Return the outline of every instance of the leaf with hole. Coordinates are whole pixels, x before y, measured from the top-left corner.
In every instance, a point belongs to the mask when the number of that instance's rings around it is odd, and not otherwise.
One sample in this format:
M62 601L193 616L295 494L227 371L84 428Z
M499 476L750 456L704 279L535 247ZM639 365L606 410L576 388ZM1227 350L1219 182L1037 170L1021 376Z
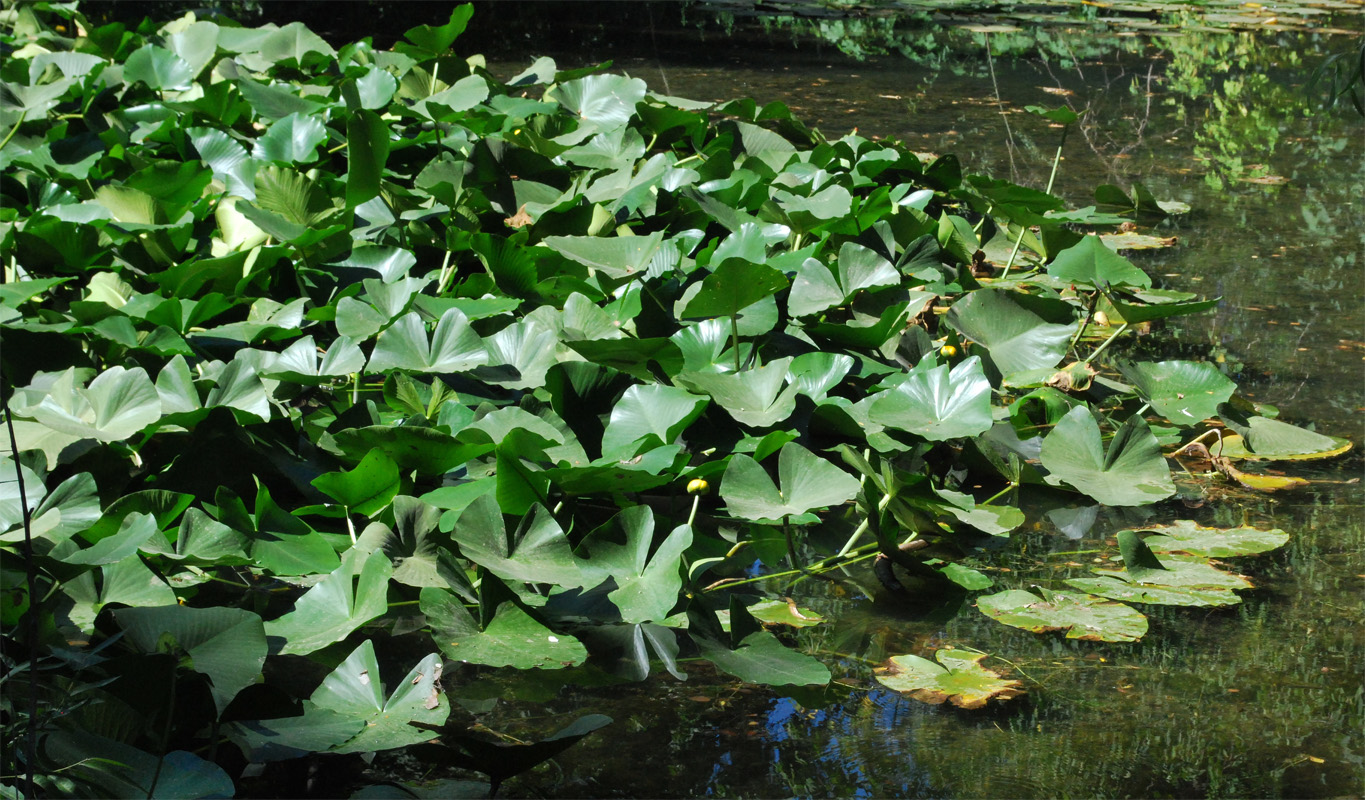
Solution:
M984 667L980 663L989 654L940 649L935 652L936 662L914 655L893 656L885 666L878 669L876 675L878 683L925 703L937 705L947 701L958 707L969 710L984 707L990 699L1009 700L1024 694L1019 681L1004 679L997 673Z

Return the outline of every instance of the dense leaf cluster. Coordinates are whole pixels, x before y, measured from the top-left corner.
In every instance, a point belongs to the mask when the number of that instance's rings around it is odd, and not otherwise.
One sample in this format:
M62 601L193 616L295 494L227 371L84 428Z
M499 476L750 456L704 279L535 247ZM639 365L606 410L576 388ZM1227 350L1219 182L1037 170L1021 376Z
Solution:
M914 568L901 543L921 536L966 553L974 536L1005 536L1025 519L1017 507L976 498L972 486L1050 485L1111 506L1155 503L1176 491L1160 444L1222 412L1249 454L1317 453L1338 443L1257 415L1212 364L1119 361L1110 345L1136 326L1209 306L1168 290L1081 228L1166 212L1148 196L1105 188L1096 207L1072 211L1048 194L964 172L951 155L926 163L903 146L852 135L829 142L777 104L704 104L655 94L640 80L593 69L563 72L545 58L506 82L451 50L470 13L458 8L445 26L413 28L391 52L360 42L336 49L299 24L244 28L187 17L160 28L92 27L73 6L40 3L9 9L0 79L3 378L17 453L5 459L0 512L5 628L36 620L35 646L58 683L24 685L64 716L28 720L45 734L37 768L49 792L148 793L150 788L193 797L234 790L221 765L390 749L429 741L450 713L441 678L443 660L525 669L597 664L635 680L699 657L748 682L800 685L829 682L826 665L785 645L747 610L754 596L710 591L774 549L805 568L804 532L818 524L850 537L839 558L876 550ZM312 694L261 679L263 668L297 655L327 667ZM382 648L402 636L427 652L390 691L381 686ZM978 572L936 561L945 576L975 590L990 584ZM87 753L109 753L128 768L68 767ZM685 493L714 481L720 502Z

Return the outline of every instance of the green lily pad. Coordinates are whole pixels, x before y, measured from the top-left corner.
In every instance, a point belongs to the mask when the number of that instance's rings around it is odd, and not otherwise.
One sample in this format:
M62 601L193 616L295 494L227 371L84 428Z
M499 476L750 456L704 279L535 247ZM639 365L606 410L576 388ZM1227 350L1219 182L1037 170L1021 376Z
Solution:
M1010 375L1054 367L1065 355L1075 330L1075 325L1054 323L1019 302L1010 291L982 289L966 295L952 305L944 320L964 337L979 343L987 349L991 360L1008 381Z
M880 425L910 432L931 441L938 441L979 435L992 427L991 404L991 387L984 374L979 357L971 357L950 368L946 365L932 366L932 359L922 360L903 382L893 389L874 395L868 417Z
M1023 695L1020 681L1004 679L997 673L982 667L980 663L989 654L940 649L934 654L939 663L914 655L893 656L887 665L876 670L876 679L885 686L928 704L937 705L947 701L963 709L983 708L990 699L1007 700Z
M1331 458L1348 452L1354 445L1350 440L1338 437L1325 437L1332 441L1333 446L1319 451L1303 453L1269 455L1249 450L1246 445L1244 437L1236 434L1225 434L1209 448L1213 455L1235 460L1274 461L1304 461Z
M1258 458L1274 460L1297 457L1301 459L1324 458L1340 455L1350 449L1352 443L1342 438L1326 436L1277 420L1261 416L1254 416L1244 421L1234 418L1227 418L1229 426L1237 430L1242 438L1235 443L1241 446L1242 458ZM1222 453L1213 448L1215 455L1231 456L1228 452L1229 445L1225 440Z
M1177 425L1194 425L1217 414L1218 406L1229 400L1236 388L1236 384L1223 375L1216 367L1209 363L1185 361L1165 361L1161 362L1120 362L1121 372L1155 410Z
M452 308L442 315L429 342L420 315L416 312L409 312L401 317L378 337L367 368L369 372L403 369L419 372L461 372L489 362L489 354L481 338L470 326L469 320L460 310Z
M393 569L390 559L381 551L368 552L360 548L353 548L345 554L339 567L297 600L293 610L278 618L265 623L267 636L278 639L278 649L272 645L272 650L281 654L308 654L342 640L364 624L388 612L387 588Z
M785 420L794 410L799 387L786 382L792 358L781 358L759 367L738 372L683 372L676 381L708 395L738 422L757 428L766 428Z
M1134 415L1122 425L1111 441L1107 450L1103 447L1099 428L1089 407L1077 406L1068 413L1043 440L1040 453L1041 463L1051 472L1045 479L1052 485L1068 484L1105 505L1130 506L1153 503L1173 494L1175 490L1168 467L1155 437L1141 418Z
M314 707L363 720L364 724L357 736L328 750L337 753L356 753L392 749L431 740L435 734L408 723L415 722L436 725L444 723L449 713L449 705L440 684L442 670L440 657L435 652L423 658L396 684L392 693L386 698L380 676L380 669L372 640L366 640L326 678L309 699Z
M433 639L447 657L461 662L528 669L557 669L581 664L587 658L587 651L577 639L567 634L553 632L539 621L526 609L509 597L500 601L483 600L485 620L476 619L455 596L442 590L428 587L421 590L420 607L432 629ZM485 576L484 580L498 583L497 579ZM504 586L501 591L511 595ZM487 594L487 587L480 595Z
M121 366L114 366L96 376L86 387L78 386L75 368L69 368L40 390L35 387L21 388L11 400L11 407L16 414L30 417L56 431L106 442L123 440L159 420L162 413L160 397L146 371L140 367L129 370Z
M368 453L353 470L326 473L314 479L312 485L346 507L349 512L372 516L389 505L400 489L400 481L397 466L382 449L376 448Z
M194 670L209 677L212 696L219 714L240 691L259 680L267 654L267 641L261 618L255 613L242 609L225 607L195 608L178 604L153 608L124 608L114 612L115 618L134 646L144 653L162 652L168 640L186 654Z
M1065 631L1067 638L1115 642L1136 641L1147 632L1147 618L1129 606L1083 593L1055 592L1040 588L1042 597L1024 590L1010 590L977 598L977 607L985 614L1005 624L1039 633L1054 630Z
M682 583L681 569L683 552L692 544L693 530L687 525L678 525L655 547L654 542L654 517L649 507L641 505L626 509L615 516L610 523L591 532L579 546L592 570L612 579L617 586L607 596L619 608L622 619L629 623L658 622L666 619L677 602Z
M1290 535L1279 529L1265 530L1248 526L1229 528L1205 527L1188 520L1179 520L1168 525L1147 526L1142 528L1143 532L1158 534L1145 539L1145 544L1157 553L1181 553L1197 556L1220 558L1257 554L1277 549L1288 541Z
M1127 260L1110 249L1096 236L1085 236L1076 244L1059 253L1047 269L1048 274L1057 279L1095 288L1102 286L1151 288L1151 279L1147 274Z
M1241 576L1222 571L1202 558L1184 559L1170 555L1163 563L1134 531L1121 531L1117 536L1126 567L1124 571L1093 570L1102 577L1070 579L1068 585L1110 599L1154 604L1186 606L1222 606L1238 604L1241 600L1232 590L1250 588L1252 583Z
M814 509L838 505L852 499L860 488L859 480L794 442L790 442L781 448L778 465L779 481L775 485L765 469L749 456L740 453L732 456L721 484L720 493L731 515L755 521L781 521L784 517L801 515Z
M697 318L730 317L753 304L787 287L788 281L780 271L764 264L754 263L741 258L727 258L703 280L700 291L691 299L681 316Z

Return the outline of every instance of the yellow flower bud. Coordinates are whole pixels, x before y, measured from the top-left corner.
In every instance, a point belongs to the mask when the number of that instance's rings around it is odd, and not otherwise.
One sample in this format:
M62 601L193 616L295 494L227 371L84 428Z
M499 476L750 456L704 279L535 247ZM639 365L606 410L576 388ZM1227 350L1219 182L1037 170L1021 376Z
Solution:
M697 478L689 481L687 488L687 492L692 495L704 495L709 494L710 488L708 482L703 479Z
M951 358L957 354L957 349L954 345L946 344L939 351L942 356Z

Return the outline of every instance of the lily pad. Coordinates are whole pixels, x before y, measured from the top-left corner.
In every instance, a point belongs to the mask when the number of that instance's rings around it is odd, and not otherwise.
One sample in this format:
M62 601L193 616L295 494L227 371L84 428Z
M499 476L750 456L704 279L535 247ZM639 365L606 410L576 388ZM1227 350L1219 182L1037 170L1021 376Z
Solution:
M1219 405L1229 400L1236 388L1236 384L1226 377L1212 364L1188 361L1120 363L1122 374L1157 411L1177 425L1193 425L1216 415Z
M1099 428L1089 408L1078 405L1062 419L1043 441L1040 453L1041 462L1050 472L1046 479L1052 485L1066 483L1106 505L1129 506L1149 504L1169 496L1175 492L1168 467L1155 437L1141 417L1130 417L1113 437L1107 450L1103 448Z
M877 670L876 679L885 686L928 704L937 705L947 701L963 709L982 708L991 699L1007 700L1024 694L1019 681L1004 679L997 673L981 666L980 662L987 657L987 653L974 653L942 649L935 652L937 663L915 655L893 656L886 666Z
M1179 520L1171 524L1145 527L1141 531L1158 534L1145 539L1145 544L1157 553L1179 553L1216 558L1221 558L1257 554L1277 549L1288 541L1290 535L1279 529L1265 530L1248 526L1229 528L1205 527L1188 520Z
M886 427L909 431L930 441L937 441L979 435L991 427L991 387L984 374L979 357L971 357L950 368L946 365L930 366L930 360L923 360L898 387L874 396L869 414L870 420Z
M987 349L990 359L1007 380L1013 374L1054 367L1065 355L1075 330L1075 325L1053 323L1026 307L1013 292L983 289L971 293L954 303L944 320L966 338L978 342Z
M1222 571L1203 558L1184 559L1170 555L1163 563L1134 531L1120 531L1117 537L1125 563L1124 571L1093 570L1102 577L1070 579L1067 585L1110 599L1152 604L1186 606L1222 606L1238 604L1240 600L1232 590L1250 588L1252 583L1241 576Z
M1297 458L1301 460L1332 457L1343 453L1350 449L1351 443L1345 439L1327 436L1277 420L1261 416L1253 416L1244 421L1234 418L1227 418L1229 426L1237 430L1241 437L1236 443L1241 446L1242 456L1233 456L1228 452L1229 446L1225 440L1221 453L1215 445L1212 454L1227 457L1256 458L1277 460Z
M1067 638L1114 642L1137 641L1147 632L1147 617L1123 603L1109 601L1089 594L1068 592L1055 592L1039 588L1044 597L1022 590L1010 590L978 598L977 607L985 614L1005 624L1039 633L1054 630L1066 632Z
M838 505L853 499L861 486L856 478L797 444L793 442L784 445L779 454L779 481L775 485L762 465L743 453L732 456L722 482L720 492L730 514L744 519L778 521L785 517L804 514L813 509Z

